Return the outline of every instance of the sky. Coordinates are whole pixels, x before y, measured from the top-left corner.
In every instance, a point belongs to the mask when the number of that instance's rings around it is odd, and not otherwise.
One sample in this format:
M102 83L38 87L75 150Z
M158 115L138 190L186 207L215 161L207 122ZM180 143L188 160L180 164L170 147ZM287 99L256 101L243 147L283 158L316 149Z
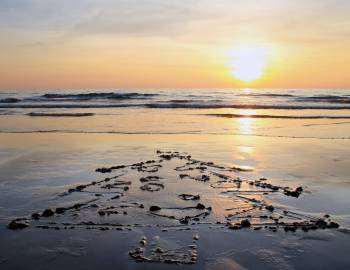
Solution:
M0 89L50 89L135 88L225 88L248 87L279 88L350 88L350 1L344 0L167 0L0 0Z

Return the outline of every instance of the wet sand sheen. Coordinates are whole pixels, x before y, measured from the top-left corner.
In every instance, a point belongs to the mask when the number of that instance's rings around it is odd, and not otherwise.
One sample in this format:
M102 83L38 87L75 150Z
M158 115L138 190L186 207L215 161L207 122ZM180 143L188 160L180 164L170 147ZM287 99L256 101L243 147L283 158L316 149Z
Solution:
M290 159L284 155L284 160L275 158L286 152L289 146L299 144L303 141L311 150L321 145L317 140L303 140L298 142L279 140L280 149L268 148L278 142L269 143L267 138L248 142L245 137L234 136L205 138L194 135L157 135L142 136L63 134L51 134L49 142L44 135L16 134L9 135L2 134L1 138L7 146L26 149L31 145L40 153L20 157L15 164L27 163L38 164L25 174L33 180L32 187L25 186L18 176L11 179L2 178L2 183L11 180L22 184L17 186L17 193L31 197L35 186L39 187L49 180L53 186L36 198L30 200L39 202L23 207L19 199L10 192L12 207L24 209L21 213L8 215L3 221L4 227L12 220L19 217L31 218L31 214L38 213L39 219L30 220L30 227L13 233L8 229L0 231L6 242L21 236L23 240L17 239L16 251L24 239L32 239L35 247L50 245L49 251L40 253L47 266L54 268L49 259L52 254L66 254L55 258L59 263L72 265L93 263L87 258L93 254L97 258L105 258L105 268L112 268L111 261L123 266L144 269L149 261L192 262L195 269L215 269L215 262L227 263L229 258L236 265L250 269L272 268L275 263L291 268L297 265L303 269L298 262L302 256L298 251L300 243L310 253L307 243L311 242L315 254L322 251L322 243L337 250L348 236L333 229L310 230L306 233L300 228L285 231L283 225L279 225L275 232L276 222L268 216L292 215L295 211L304 217L327 220L324 214L329 214L343 227L348 223L328 207L330 202L319 204L317 210L304 209L300 205L320 196L320 186L302 180L307 170L316 166L307 163L304 170L301 165L306 162L301 160L294 173L304 175L283 180L290 169L283 168ZM167 153L159 153L163 158L154 154L158 146L180 150L189 149L193 160L169 158ZM3 266L15 266L15 254L4 250ZM52 182L52 171L59 171L65 174L62 179L69 177L69 182ZM284 195L286 185L292 193L301 185L303 189L298 198ZM271 162L258 157L262 147L267 148L262 153L274 153ZM148 266L153 269L178 268L160 263L152 263ZM62 244L52 243L49 239L69 237L68 241ZM226 151L229 144L236 146L237 159L232 160L232 150ZM310 258L303 257L303 265L306 270L311 264ZM99 254L97 249L90 246L93 241L107 254ZM305 156L305 160L316 162L318 153L311 153L312 158ZM259 224L267 219L271 224L266 228ZM241 164L247 165L254 170L240 170ZM311 172L314 176L318 175L317 183L322 177L322 172ZM74 239L78 236L85 241L77 245ZM261 201L266 208L251 207ZM342 151L333 147L341 161ZM317 259L326 267L330 261ZM339 260L337 266L344 266L348 262ZM185 165L199 159L203 163ZM40 235L48 235L48 239L42 242ZM241 162L238 157L244 154L246 162ZM289 239L286 250L282 239ZM328 226L328 223L317 222L319 226ZM293 255L296 259L284 259L288 255ZM5 207L4 201L9 200L5 195L1 201ZM134 264L133 260L145 261L140 264ZM116 251L119 259L112 259ZM41 177L36 176L36 171L41 171ZM242 250L244 246L250 251L246 253ZM45 209L53 209L53 214L48 210L44 215ZM276 178L277 171L283 174ZM255 162L248 162L254 156ZM330 159L335 154L329 152ZM179 141L187 142L180 146ZM96 166L101 168L95 173ZM6 163L0 169L5 170ZM210 169L212 165L220 167ZM254 261L253 267L248 261ZM26 257L24 249L21 254ZM327 149L320 147L321 152ZM246 246L247 238L250 244ZM249 201L254 198L258 201Z

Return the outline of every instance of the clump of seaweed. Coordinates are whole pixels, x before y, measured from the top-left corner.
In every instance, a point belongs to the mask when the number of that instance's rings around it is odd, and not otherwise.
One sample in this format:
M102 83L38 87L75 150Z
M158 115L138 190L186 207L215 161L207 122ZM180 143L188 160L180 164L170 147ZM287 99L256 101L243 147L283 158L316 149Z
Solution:
M162 207L155 205L153 205L149 208L150 214L160 217L163 217L175 220L177 220L182 224L188 224L192 220L199 221L199 218L202 217L204 218L209 215L212 210L211 206L207 207L199 202L198 204L194 206L182 207ZM199 210L196 212L198 213L181 215L180 217L176 217L175 215L171 214L162 213L161 210L170 210L174 211L178 210L181 213L185 213L185 211L190 210Z
M154 192L159 191L165 188L164 184L160 183L148 182L150 183L147 183L140 187L141 190L145 191Z
M186 247L182 247L174 249L169 249L162 247L157 243L152 244L148 244L146 236L141 238L139 246L129 251L129 256L138 262L164 263L167 264L177 264L181 265L192 264L196 263L198 258L197 245L196 243L199 239L198 235L194 235L192 244Z
M182 194L178 195L179 198L183 200L198 200L200 199L200 195L183 194Z
M131 164L97 168L96 172L103 174L111 174L113 176L83 184L78 184L59 196L63 201L67 196L86 195L91 199L69 205L64 202L53 207L33 212L29 217L13 219L7 226L11 230L24 229L32 225L37 228L48 229L73 229L78 228L106 230L113 229L119 230L130 229L134 226L152 226L166 229L166 225L158 224L163 219L174 220L172 226L190 226L197 224L210 215L208 223L212 226L216 224L222 224L222 227L235 230L240 229L265 230L276 231L282 227L286 232L293 232L299 230L305 231L320 229L335 229L340 226L327 215L323 217L315 217L292 211L284 207L274 205L269 202L269 197L273 195L294 197L296 199L304 195L304 188L279 186L269 182L267 178L262 177L258 179L243 179L241 174L252 169L243 167L218 165L211 161L203 161L195 159L190 155L186 153L156 150L158 158ZM137 185L142 191L155 192L163 190L167 186L166 177L167 169L179 174L178 184L182 186L190 182L181 180L192 180L202 187L219 191L217 196L223 196L232 201L232 205L228 208L218 205L214 208L203 205L201 193L193 194L182 193L169 200L177 203L173 207L154 205L150 205L148 200L135 202L135 196L128 200L131 187ZM150 224L132 223L132 217L140 215L153 216L155 221ZM222 220L211 214L216 211L225 213ZM188 206L178 206L191 201L200 201L196 205ZM120 218L124 223L118 222L112 218ZM164 205L169 205L169 201L164 201ZM90 216L91 220L83 219ZM133 181L136 176L139 181ZM125 200L121 201L122 196Z

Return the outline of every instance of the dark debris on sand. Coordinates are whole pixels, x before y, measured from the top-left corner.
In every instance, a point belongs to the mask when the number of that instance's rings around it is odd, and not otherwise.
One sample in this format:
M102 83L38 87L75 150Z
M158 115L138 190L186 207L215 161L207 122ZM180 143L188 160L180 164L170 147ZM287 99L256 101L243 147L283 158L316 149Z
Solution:
M137 262L146 262L159 263L172 264L183 265L192 264L196 263L198 256L197 247L198 235L194 235L192 239L192 244L182 247L174 249L164 248L158 243L148 244L146 236L140 240L140 245L129 251L129 256Z
M167 232L167 225L161 225L161 221L173 222L172 228L183 229L190 229L194 225L203 223L208 216L212 219L204 223L222 229L237 230L244 229L254 231L263 229L275 232L280 229L289 233L299 230L304 232L320 229L337 229L340 225L332 220L330 216L316 217L306 215L267 203L265 199L274 194L298 198L304 194L304 187L293 188L275 185L268 182L267 178L251 179L242 179L236 175L251 169L234 166L222 166L210 161L203 161L195 159L190 155L185 153L157 150L157 159L125 165L97 168L96 172L103 174L107 173L113 176L68 188L66 192L60 195L62 199L78 193L90 196L92 199L70 205L65 204L33 212L28 218L18 218L11 221L7 227L12 230L20 230L31 226L42 229L65 230L81 229L105 231L110 230L129 231L136 227L157 227ZM223 204L220 212L228 213L221 219L217 219L212 214L216 209L204 204L202 200L202 194L181 193L171 200L156 204L145 200L135 201L128 199L128 195L134 186L144 194L151 191L155 196L162 192L166 192L167 180L162 174L162 170L170 167L178 178L179 185L185 185L194 179L191 184L204 185L213 190L218 191L219 196L224 196L237 203L226 209ZM147 242L144 238L141 245L129 252L130 257L139 262L153 262L181 264L191 264L196 262L197 258L196 245L183 251L166 250L158 246L150 249L147 253ZM131 223L129 216L146 215L155 219L154 224ZM84 211L88 211L88 215L81 216L91 217L91 220L77 220ZM136 181L130 181L134 178L127 177L132 173L140 175ZM123 222L115 222L107 218L120 217ZM168 203L175 199L179 203L170 208ZM188 205L180 207L181 203Z

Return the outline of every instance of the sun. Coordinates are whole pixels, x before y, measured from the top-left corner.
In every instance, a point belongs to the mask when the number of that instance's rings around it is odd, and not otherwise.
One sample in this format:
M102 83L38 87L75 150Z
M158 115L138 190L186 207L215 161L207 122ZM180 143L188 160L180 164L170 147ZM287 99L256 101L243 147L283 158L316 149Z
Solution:
M266 49L262 47L254 46L241 46L234 49L232 49L230 59L231 63L230 63L233 76L237 79L246 82L252 82L261 78L262 77L267 66L268 59L268 54Z

